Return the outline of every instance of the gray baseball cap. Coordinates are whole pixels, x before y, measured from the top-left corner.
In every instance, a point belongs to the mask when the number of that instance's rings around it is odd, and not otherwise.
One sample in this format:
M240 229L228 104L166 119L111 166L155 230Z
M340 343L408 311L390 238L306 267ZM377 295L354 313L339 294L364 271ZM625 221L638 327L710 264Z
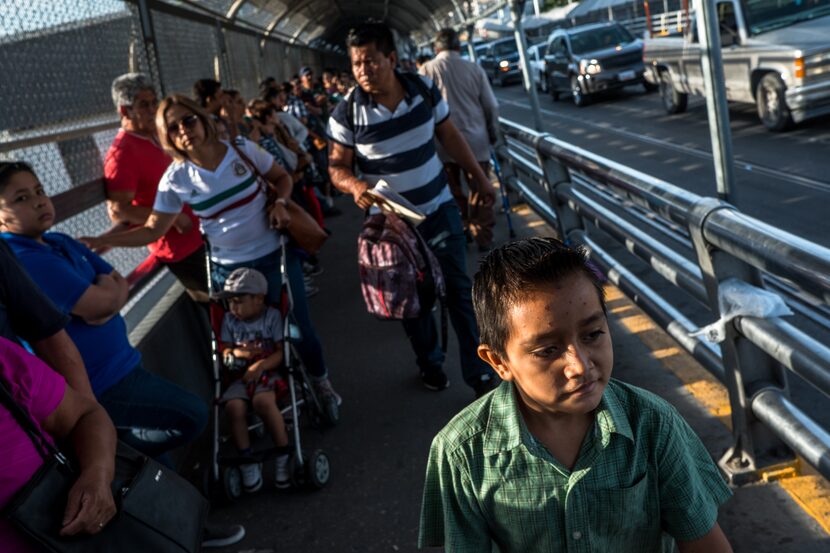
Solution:
M268 284L264 275L260 272L251 268L238 268L232 272L227 278L224 284L223 290L214 296L219 299L225 299L234 296L249 294L267 294L268 288Z

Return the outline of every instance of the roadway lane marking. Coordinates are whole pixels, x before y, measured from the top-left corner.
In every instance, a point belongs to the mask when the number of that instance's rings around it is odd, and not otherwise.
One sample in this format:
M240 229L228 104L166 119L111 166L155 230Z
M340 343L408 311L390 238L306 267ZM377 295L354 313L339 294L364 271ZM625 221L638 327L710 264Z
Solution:
M586 125L608 131L655 146L676 151L688 155L711 161L712 154L704 150L690 146L686 146L643 135L617 128L608 123L604 124L596 123L564 114L555 112L545 108L540 108L542 113L582 125ZM826 192L830 192L830 183L788 173L769 167L743 161L736 158L734 164L736 169L759 174L780 180L787 183L800 185L815 190ZM528 110L531 110L527 105L517 101L500 98L498 101Z
M731 406L726 388L668 335L614 285L605 284L607 309L628 331L637 336L655 358L678 378L688 392L710 415L716 418L726 427L731 429ZM766 485L779 487L811 518L830 536L830 482L814 473L814 469L798 457L795 463L788 463L782 466L769 467L761 476ZM525 204L512 208L511 212L517 215L515 223L521 237L527 234L520 231L522 226L532 229L529 234L555 236L553 230L534 212Z

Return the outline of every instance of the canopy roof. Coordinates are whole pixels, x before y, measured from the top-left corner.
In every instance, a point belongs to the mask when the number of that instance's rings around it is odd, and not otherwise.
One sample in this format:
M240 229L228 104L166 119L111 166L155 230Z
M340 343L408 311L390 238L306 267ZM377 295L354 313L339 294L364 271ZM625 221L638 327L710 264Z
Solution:
M442 26L462 21L479 8L476 4L480 4L481 9L500 3L495 0L483 0L478 2L465 0L184 0L174 1L166 0L171 3L184 4L224 16L228 19L258 28L270 35L301 43L323 45L342 45L349 28L360 22L371 18L384 21L401 36L410 36L421 34L430 34Z

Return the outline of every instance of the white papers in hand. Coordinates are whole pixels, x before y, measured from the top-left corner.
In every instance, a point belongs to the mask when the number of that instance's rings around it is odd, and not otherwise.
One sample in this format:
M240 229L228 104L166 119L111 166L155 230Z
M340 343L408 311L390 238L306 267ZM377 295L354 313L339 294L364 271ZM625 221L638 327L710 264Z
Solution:
M377 183L374 188L367 190L367 193L375 199L378 206L381 210L394 213L409 220L414 224L418 224L426 219L425 214L419 210L416 206L394 190L386 181L381 179Z

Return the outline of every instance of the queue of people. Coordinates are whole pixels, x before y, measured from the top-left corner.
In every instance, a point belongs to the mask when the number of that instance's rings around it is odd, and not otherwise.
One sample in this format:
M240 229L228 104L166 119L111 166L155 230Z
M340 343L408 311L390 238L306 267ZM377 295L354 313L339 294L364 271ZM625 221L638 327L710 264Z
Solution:
M152 82L143 74L129 73L114 80L111 94L122 125L104 159L108 213L115 226L103 236L74 238L51 230L55 222L55 208L32 167L24 162L0 162L0 270L2 274L0 321L0 381L14 400L49 436L74 443L81 471L69 499L62 534L98 533L116 513L108 482L112 479L115 437L163 463L173 465L168 452L199 437L208 422L208 405L194 394L143 368L140 353L129 344L126 324L120 313L128 298L128 281L94 251L109 247L148 247L151 256L174 274L195 301L207 302L210 290L222 291L227 277L239 268L254 269L266 280L268 305L276 304L281 281L278 232L289 226L288 200L293 199L308 210L322 227L334 210L322 178L328 173L308 150L325 151L325 136L308 127L313 115L300 122L286 107L296 98L264 83L262 96L246 103L237 90L223 90L220 83L205 78L194 84L194 100L177 94L159 102ZM294 299L292 311L303 336L298 348L319 395L343 402L331 384L321 344L309 314L307 298L314 294L313 276L322 270L314 255L292 246L285 259ZM9 437L15 454L0 461L4 474L0 505L6 503L43 463L23 430L2 410L3 437ZM227 546L244 538L243 526L206 526L202 547ZM337 97L337 79L327 74L327 95L309 97L309 113L319 117ZM0 521L0 539L6 552L34 550L6 521ZM306 70L299 93L315 85ZM278 458L283 474L276 484L284 488L286 458ZM257 399L257 411L273 413ZM15 344L22 339L35 355ZM204 256L210 257L210 274ZM277 440L285 442L284 429Z
M313 253L279 239L291 226L290 202L298 204L324 229L326 218L337 214L332 195L349 193L360 209L374 208L368 190L382 179L427 216L417 229L441 266L451 320L458 340L462 378L478 398L437 436L429 455L419 543L459 551L489 550L494 543L510 551L563 548L583 535L551 524L565 507L586 524L584 536L602 550L656 551L666 544L664 530L678 541L681 551L731 551L717 523L717 507L730 496L694 434L664 401L611 379L612 357L602 287L583 254L552 239L529 239L489 252L474 283L467 272L467 243L474 240L482 253L492 249L495 193L488 174L490 149L497 142L497 102L481 69L460 59L458 35L445 29L436 36L436 58L419 65L420 75L399 66L393 33L382 23L363 23L350 31L347 41L353 75L326 69L318 82L311 67L302 67L291 81L263 80L258 98L249 99L209 78L194 82L192 98L174 93L159 102L152 83L145 75L129 73L114 80L111 94L122 125L104 160L108 212L115 226L104 235L73 238L53 231L55 208L32 167L19 161L0 164L0 383L46 434L75 448L80 472L66 504L61 535L101 532L116 513L110 489L116 438L170 466L169 451L194 440L207 425L208 406L194 394L144 369L139 352L130 345L121 312L129 290L125 278L95 252L104 248L144 247L175 275L196 302L218 295L231 301L220 338L239 359L252 355L246 336L253 332L272 336L274 344L223 397L232 420L233 440L241 455L251 452L244 419L250 407L262 416L278 448L288 444L285 424L274 403L273 372L282 360L282 327L275 309L282 280L281 254L293 294L293 313L302 335L298 348L318 393L341 404L308 305L321 265ZM0 434L14 453L0 460L0 507L6 504L43 463L22 428L0 408ZM403 322L424 387L439 392L450 385L432 311ZM205 527L203 547L231 545L244 537L244 527ZM34 550L5 520L0 520L0 543L12 553ZM579 468L596 475L579 489L562 474ZM242 472L247 492L263 486L256 466ZM287 486L287 455L277 458L276 486ZM610 502L593 515L586 498L602 491ZM641 515L633 529L625 520L634 509Z

